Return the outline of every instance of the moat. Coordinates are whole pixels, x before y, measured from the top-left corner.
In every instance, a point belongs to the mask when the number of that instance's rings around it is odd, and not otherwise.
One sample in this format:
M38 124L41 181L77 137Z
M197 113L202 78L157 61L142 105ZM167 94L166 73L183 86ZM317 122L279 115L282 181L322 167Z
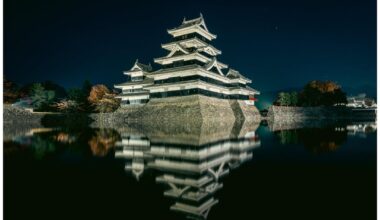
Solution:
M4 183L5 219L18 219L149 219L155 215L161 219L220 219L250 216L255 219L375 219L376 212L376 122L335 122L333 123L296 126L261 125L252 123L208 124L198 126L182 124L156 124L140 126L131 125L102 128L78 124L72 127L17 127L7 124L4 128Z

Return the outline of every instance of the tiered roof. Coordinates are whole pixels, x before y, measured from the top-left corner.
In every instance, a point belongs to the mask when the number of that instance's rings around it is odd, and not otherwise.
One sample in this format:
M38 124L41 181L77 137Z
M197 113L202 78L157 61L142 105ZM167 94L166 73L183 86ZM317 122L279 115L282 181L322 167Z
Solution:
M208 30L203 18L203 16L200 12L200 17L194 19L188 20L186 20L185 16L182 23L177 29L179 29L192 26L197 25L202 25L204 29L208 31Z
M173 45L169 48L166 48L171 51L166 57L171 57L178 51L182 52L184 54L189 54L190 52L190 51L181 45L177 43L173 43L175 44Z
M141 81L130 81L123 83L114 85L115 88L121 88L126 86L141 85L149 85L154 83L154 79L152 78L145 78Z
M130 73L138 71L149 72L151 72L153 70L151 64L149 63L148 65L140 63L138 60L137 58L133 66L129 71L125 71L124 74L129 75L130 75Z
M240 73L240 72L231 68L230 68L227 74L226 75L227 77L231 79L235 79L237 78L242 79L250 83L251 81L251 80L245 77L241 74Z
M168 33L172 35L174 37L176 37L184 35L191 33L197 33L209 40L213 40L217 37L216 35L209 32L206 25L202 14L201 13L199 18L197 18L189 20L184 19L181 25L175 28L171 29L168 30Z
M192 47L196 47L197 48L201 51L205 51L206 52L209 50L212 50L212 55L211 53L209 54L213 56L217 55L221 55L219 54L223 53L212 45L203 41L197 37L191 37L193 38L189 38L177 41L166 43L161 45L162 48L171 51L173 46L174 46L177 44L178 44L186 48ZM207 47L208 50L206 50Z
M168 30L168 33L174 37L173 42L162 44L161 47L169 52L166 56L155 58L153 62L165 66L153 72L151 64L147 65L140 63L136 60L135 65L129 70L124 73L133 77L139 77L143 76L144 80L137 82L132 82L115 85L118 87L127 87L136 84L145 84L149 91L153 91L152 87L160 87L167 86L170 84L160 85L156 85L153 80L160 80L172 77L184 77L193 75L197 75L210 78L224 83L237 85L226 87L217 83L208 82L222 91L226 94L231 94L225 89L232 90L238 94L243 94L252 93L259 94L259 92L245 85L252 81L245 77L236 70L230 68L227 73L224 69L228 68L228 65L222 63L217 60L216 56L222 52L210 44L210 41L216 38L216 35L210 33L201 14L200 17L189 20L184 19L181 25L175 28ZM196 79L191 81L198 82ZM189 83L190 81L180 83Z
M168 56L157 58L154 59L155 62L162 65L169 64L170 64L176 61L182 61L193 60L197 60L201 62L206 63L210 61L210 58L198 52L192 52L192 53L185 54L187 53L181 54L180 54L168 57Z
M213 69L211 68L216 68L218 72L220 75L224 75L222 71L220 70L228 67L226 64L221 63L214 57L211 61L204 66L205 69L210 71L211 70Z

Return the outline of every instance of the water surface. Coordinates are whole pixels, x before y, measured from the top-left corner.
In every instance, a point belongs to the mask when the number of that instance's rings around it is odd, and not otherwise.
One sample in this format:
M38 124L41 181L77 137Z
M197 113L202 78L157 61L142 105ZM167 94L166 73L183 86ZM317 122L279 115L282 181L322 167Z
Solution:
M184 219L188 218L203 219L249 218L254 219L376 219L376 124L372 122L330 123L326 125L303 127L283 127L246 124L214 127L207 125L200 128L172 126L168 128L157 125L148 128L131 126L108 128L68 127L13 129L5 125L4 158L4 203L5 219Z

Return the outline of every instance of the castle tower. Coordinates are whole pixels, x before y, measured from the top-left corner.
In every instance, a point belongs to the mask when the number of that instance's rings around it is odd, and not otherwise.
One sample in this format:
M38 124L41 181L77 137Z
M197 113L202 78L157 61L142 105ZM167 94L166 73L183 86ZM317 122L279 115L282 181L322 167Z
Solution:
M209 31L202 15L200 17L189 20L184 19L181 25L175 28L166 31L172 36L172 41L161 45L161 47L167 51L167 55L153 59L155 63L160 65L160 69L153 71L151 66L144 65L136 62L130 71L124 73L131 76L131 81L114 86L122 90L122 94L118 97L122 99L122 105L143 104L149 101L149 99L195 95L201 95L223 99L243 100L249 105L254 105L254 96L260 93L247 85L253 82L244 76L236 70L232 69L227 69L229 66L221 62L217 58L222 52L210 44L217 36Z

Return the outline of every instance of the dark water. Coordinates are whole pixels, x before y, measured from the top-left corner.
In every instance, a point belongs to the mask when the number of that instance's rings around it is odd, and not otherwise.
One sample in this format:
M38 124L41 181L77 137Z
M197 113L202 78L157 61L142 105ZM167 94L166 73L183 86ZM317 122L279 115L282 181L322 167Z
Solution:
M4 146L4 205L5 219L181 219L185 218L230 219L376 219L376 123L341 123L320 127L279 130L270 126L244 126L240 129L223 127L212 131L208 129L176 131L161 129L102 128L70 128L36 129L13 133L6 136Z

